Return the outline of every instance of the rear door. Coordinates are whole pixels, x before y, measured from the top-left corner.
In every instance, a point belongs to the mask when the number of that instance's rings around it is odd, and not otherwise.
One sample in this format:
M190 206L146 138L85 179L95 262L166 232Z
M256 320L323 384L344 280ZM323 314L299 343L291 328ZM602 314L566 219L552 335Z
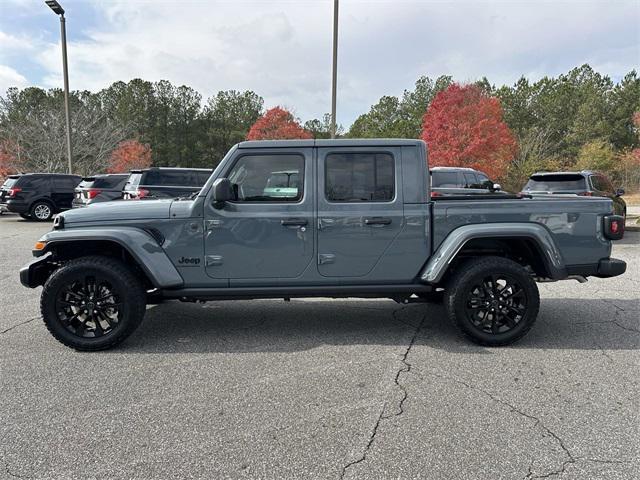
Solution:
M400 148L394 147L379 149L360 147L327 147L318 149L318 272L325 277L348 277L361 278L369 275L402 229L403 219L403 204L401 184ZM369 277L367 281L384 280Z
M51 197L58 209L62 210L71 208L75 193L75 189L82 179L78 177L62 176L53 176L51 184Z

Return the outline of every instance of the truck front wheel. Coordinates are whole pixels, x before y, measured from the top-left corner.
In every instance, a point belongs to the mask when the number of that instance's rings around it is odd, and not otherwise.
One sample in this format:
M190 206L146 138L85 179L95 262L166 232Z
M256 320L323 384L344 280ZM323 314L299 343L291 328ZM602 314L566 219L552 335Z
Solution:
M87 256L70 261L53 273L45 283L41 298L41 311L45 325L53 336L63 344L77 350L92 351L108 349L120 343L133 333L143 319L146 305L146 293L141 282L126 265L116 259L100 256Z
M524 336L532 327L537 317L539 306L539 294L537 286L530 274L520 264L505 258L492 256L475 258L465 262L449 280L445 293L445 304L449 318L464 335L476 343L487 346L499 346L511 344Z

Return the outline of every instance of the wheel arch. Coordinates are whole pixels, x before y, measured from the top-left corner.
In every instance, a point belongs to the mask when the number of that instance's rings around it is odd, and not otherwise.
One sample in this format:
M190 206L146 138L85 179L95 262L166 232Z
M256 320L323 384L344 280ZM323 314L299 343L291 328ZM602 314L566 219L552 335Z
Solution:
M65 261L89 255L98 255L115 257L120 259L126 264L134 267L146 280L150 288L174 288L183 286L184 281L179 273L164 251L153 236L141 229L124 227L117 230L88 229L66 230L55 230L42 237L40 241L45 243L45 248L33 253L39 256L51 252L51 261Z
M542 225L533 223L494 223L478 225L467 225L456 228L447 236L423 268L420 274L421 281L426 283L437 284L441 282L450 271L462 259L474 256L498 255L513 259L524 266L529 266L537 276L551 278L556 280L566 278L568 274L561 253L548 229Z

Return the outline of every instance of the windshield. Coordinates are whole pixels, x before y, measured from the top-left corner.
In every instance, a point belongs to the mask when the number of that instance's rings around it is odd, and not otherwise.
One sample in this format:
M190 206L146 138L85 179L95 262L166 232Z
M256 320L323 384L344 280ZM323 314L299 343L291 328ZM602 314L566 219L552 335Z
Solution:
M585 178L581 175L542 175L532 176L523 189L525 191L533 192L537 191L544 192L568 192L583 191L587 190Z
M460 187L458 180L458 176L457 172L435 171L431 171L431 186L438 188L451 188Z

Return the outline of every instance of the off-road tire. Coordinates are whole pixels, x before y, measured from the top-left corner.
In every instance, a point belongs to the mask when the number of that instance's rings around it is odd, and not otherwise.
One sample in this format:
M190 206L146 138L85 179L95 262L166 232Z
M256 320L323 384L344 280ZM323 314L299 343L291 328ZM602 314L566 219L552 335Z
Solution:
M30 219L43 222L51 220L55 212L53 206L49 202L43 201L37 201L31 206L30 213ZM45 216L40 212L48 212Z
M527 270L519 264L513 261L502 257L488 256L468 260L459 265L449 280L445 292L445 306L449 319L465 337L478 344L491 347L508 345L517 341L529 332L536 320L539 309L539 294L537 285ZM468 310L473 288L480 282L491 275L505 275L515 280L526 298L526 307L520 320L508 331L497 333L487 332L475 325L469 317ZM505 329L508 325L502 325Z
M44 284L40 304L43 320L50 333L59 341L65 345L80 351L97 351L111 348L119 344L132 334L142 322L146 308L146 292L140 279L123 263L119 260L103 256L87 256L69 261L51 275ZM118 323L112 330L99 337L90 338L79 336L69 330L63 323L58 314L56 307L60 293L72 283L80 278L93 276L97 278L103 278L115 286L122 307L122 318L118 317Z

